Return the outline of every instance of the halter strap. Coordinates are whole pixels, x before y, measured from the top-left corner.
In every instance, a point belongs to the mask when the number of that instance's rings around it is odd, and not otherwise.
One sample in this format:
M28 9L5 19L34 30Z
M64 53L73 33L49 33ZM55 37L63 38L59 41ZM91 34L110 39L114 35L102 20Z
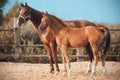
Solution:
M18 16L24 20L25 23L27 18L29 18L29 21L31 17L30 13L29 15L24 17L25 16L20 15Z
M23 19L24 21L25 23L27 18L29 18L30 21L31 15L31 8L30 10L30 14L26 16L19 15L19 17Z

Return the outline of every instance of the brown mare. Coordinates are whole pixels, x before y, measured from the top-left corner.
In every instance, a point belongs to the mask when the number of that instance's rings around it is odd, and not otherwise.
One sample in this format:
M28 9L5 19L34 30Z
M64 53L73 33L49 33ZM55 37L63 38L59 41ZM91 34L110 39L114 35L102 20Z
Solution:
M57 62L57 54L55 53L56 49L56 42L52 32L49 28L45 29L47 30L43 32L39 31L38 32L38 27L40 23L42 17L42 13L32 8L30 8L26 3L25 5L21 4L21 8L20 13L18 18L18 22L17 20L19 26L21 26L21 25L29 20L31 20L31 21L34 25L38 33L41 40L44 44L47 51L48 56L50 63L50 72L52 73L54 70L53 63L55 63L56 69L56 73L55 74L59 72L59 68Z
M53 32L56 39L57 45L61 48L62 52L62 57L64 65L64 67L65 71L64 71L63 75L67 74L69 76L71 73L71 67L69 57L67 52L69 47L76 48L80 47L84 47L86 48L89 44L91 47L91 48L94 58L94 62L91 75L92 75L96 72L95 71L98 61L99 54L103 54L101 53L98 54L98 51L102 51L100 50L101 46L101 43L103 39L102 33L95 27L94 26L90 26L81 28L74 28L68 25L65 21L58 18L52 15L50 15L47 13L43 13L43 18L41 19L41 23L38 28L41 32L47 31L45 30L48 28L50 28ZM68 71L67 68L66 69L67 66L65 65L68 65ZM103 64L105 63L102 60Z
M18 20L18 24L19 26L24 23L28 21L29 20L31 20L34 25L35 26L37 31L39 25L42 17L42 12L36 10L30 7L26 4L25 5L21 4L21 8L19 16L17 22ZM57 61L56 61L57 59L55 51L56 51L56 44L54 36L50 37L49 36L50 34L46 33L46 35L44 31L44 33L39 32L37 33L41 33L38 35L43 35L39 37L44 41L45 40L46 42L44 43L47 51L50 63L51 68L50 72L53 72L54 71L53 62L56 64L56 70L59 71L59 67L57 65ZM68 23L73 27L81 27L94 26L98 27L98 28L103 34L105 40L103 40L103 44L104 43L106 42L104 50L104 53L103 58L110 45L110 35L109 31L105 26L101 25L97 25L94 23L87 21L80 20L78 21L65 21ZM88 66L88 71L92 69L90 67L93 57L92 52L89 45L86 47L86 51L87 51L92 54L89 54L90 62L90 64ZM51 48L52 50L51 46L55 47L54 48L52 51ZM48 29L51 34L52 35L53 33ZM52 43L49 43L49 41L52 41Z

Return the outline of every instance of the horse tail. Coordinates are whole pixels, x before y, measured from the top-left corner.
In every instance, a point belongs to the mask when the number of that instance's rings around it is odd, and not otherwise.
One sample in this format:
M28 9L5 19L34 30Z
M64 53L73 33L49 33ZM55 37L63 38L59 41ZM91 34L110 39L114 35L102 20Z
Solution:
M94 60L93 54L90 44L88 44L85 48L87 53L89 57L90 62L92 63L92 60Z
M106 41L105 47L103 52L105 55L108 50L110 46L110 32L107 27L106 29L105 27L105 31Z
M110 32L108 28L107 27L100 24L96 24L96 25L98 28L99 29L103 32L103 37L102 41L101 46L103 46L105 42L105 47L103 52L106 56L106 53L108 50L110 46L110 40L111 42L110 37Z

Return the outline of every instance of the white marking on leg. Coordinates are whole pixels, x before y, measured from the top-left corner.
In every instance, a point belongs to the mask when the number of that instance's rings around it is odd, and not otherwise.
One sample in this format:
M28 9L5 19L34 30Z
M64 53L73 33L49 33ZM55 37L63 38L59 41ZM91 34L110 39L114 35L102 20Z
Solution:
M102 67L102 74L105 75L106 73L106 68L104 67Z
M59 71L55 71L55 75L59 74Z
M71 70L70 68L67 72L67 76L70 76L71 74Z
M64 71L62 74L63 76L68 74L67 73L67 72Z
M93 63L89 62L88 65L86 72L86 73L91 72L91 64Z
M50 73L54 74L56 72L53 71Z
M93 76L95 74L96 70L96 66L94 66L93 65L92 70L91 76Z

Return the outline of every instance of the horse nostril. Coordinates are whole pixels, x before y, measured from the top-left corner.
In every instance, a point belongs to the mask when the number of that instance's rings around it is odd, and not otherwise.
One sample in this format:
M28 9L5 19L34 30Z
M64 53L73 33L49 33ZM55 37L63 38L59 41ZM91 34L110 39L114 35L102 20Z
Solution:
M37 30L42 31L42 28L40 27L37 28L39 29Z
M40 31L44 31L44 27L39 27L38 30Z
M38 30L41 31L40 27L38 27Z

